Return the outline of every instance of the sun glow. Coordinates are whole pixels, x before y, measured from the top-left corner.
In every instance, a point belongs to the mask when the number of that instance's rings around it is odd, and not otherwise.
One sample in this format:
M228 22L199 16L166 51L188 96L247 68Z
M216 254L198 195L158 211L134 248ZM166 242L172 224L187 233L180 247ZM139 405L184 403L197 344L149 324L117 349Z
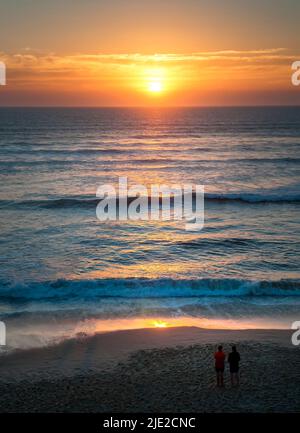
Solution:
M154 326L154 327L161 328L166 328L168 326L167 322L162 321L158 320L159 321L155 321L153 322Z
M166 85L169 79L168 72L166 67L152 67L150 68L146 68L141 71L142 75L142 80L144 83L144 89L149 93L153 95L159 95L166 90Z
M161 81L160 80L156 80L154 81L150 81L148 85L148 90L151 92L155 93L159 93L163 90L163 86Z
M191 317L186 316L182 317L169 317L165 318L149 317L137 317L129 319L124 319L120 318L116 319L98 319L84 320L78 323L75 329L75 333L83 333L91 335L95 333L117 331L122 330L145 329L169 329L175 327L194 327L202 329L214 329L225 330L229 329L233 330L252 329L288 329L288 320L274 320L255 318L247 320L239 319L223 319L199 317Z

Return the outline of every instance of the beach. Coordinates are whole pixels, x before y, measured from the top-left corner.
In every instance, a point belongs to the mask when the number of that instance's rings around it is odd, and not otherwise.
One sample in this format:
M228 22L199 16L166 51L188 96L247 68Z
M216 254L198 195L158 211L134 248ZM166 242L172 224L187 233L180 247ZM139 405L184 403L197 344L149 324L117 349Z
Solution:
M194 429L205 432L205 418L208 428L252 429L264 419L285 426L300 414L300 78L299 28L300 0L228 1L158 1L154 0L76 1L59 0L22 1L1 0L0 25L0 308L0 417L8 419L11 430L19 420L22 430L82 431L108 429Z
M291 345L291 330L207 330L194 327L175 327L160 329L144 329L116 331L68 340L56 345L35 349L17 351L1 356L0 363L0 412L125 412L200 412L300 412L300 347ZM213 355L219 343L224 345L224 352L229 353L232 343L236 344L241 355L241 382L239 388L231 388L228 365L225 370L225 389L216 388Z
M0 320L6 345L0 345L0 412L292 412L300 409L300 387L299 348L291 344L291 325L299 320L300 302L299 245L299 107L71 108L21 108L1 108L0 173L4 179L0 193L0 254L1 258L0 293ZM187 230L186 221L175 217L175 199L170 201L170 218L165 219L163 201L159 201L161 214L159 219L152 218L152 185L164 186L189 185L204 188L204 227L200 230ZM128 190L136 185L142 187L146 205L138 219L130 218L133 201L129 201L126 218L101 221L96 214L100 201L99 188L108 185L115 188L117 210L122 196L117 186L127 178ZM213 355L218 344L223 344L226 355L235 342L241 355L241 387L231 390L228 364L225 373L225 389L217 389ZM190 197L195 205L195 194Z

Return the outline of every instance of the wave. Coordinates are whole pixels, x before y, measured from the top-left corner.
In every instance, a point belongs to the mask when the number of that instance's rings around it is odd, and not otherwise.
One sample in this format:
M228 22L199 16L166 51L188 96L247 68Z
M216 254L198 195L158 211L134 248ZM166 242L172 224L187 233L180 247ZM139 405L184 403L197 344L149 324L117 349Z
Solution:
M88 197L68 196L70 197L65 197L50 199L22 200L0 200L0 208L8 208L13 207L30 208L34 207L50 209L61 208L70 208L74 207L87 208L92 208L97 206L101 199L93 197ZM300 203L300 194L296 192L285 193L281 193L281 195L275 193L265 194L267 195L256 193L227 193L223 194L219 193L205 193L205 202L224 202L257 203ZM130 203L136 199L136 197L128 197L128 203ZM149 204L150 206L151 196L148 196ZM172 205L174 197L171 197L171 205ZM117 197L117 206L120 200ZM160 197L160 205L163 203ZM193 199L195 199L195 195L193 195Z
M285 193L280 191L280 196L277 192L264 194L254 193L225 193L227 194L211 193L205 194L205 199L213 201L238 201L248 203L275 203L300 202L300 194L297 192L289 192Z
M300 280L259 281L234 279L160 279L135 278L131 279L105 279L83 280L71 280L61 279L53 281L21 283L12 284L4 281L0 282L0 301L5 302L50 301L84 300L85 301L106 298L183 298L220 297L259 297L263 296L278 297L300 296Z
M216 254L216 247L221 249L226 248L233 249L235 252L239 249L257 248L258 247L269 246L274 247L278 244L281 248L285 245L291 245L291 243L297 245L297 241L285 240L281 240L279 241L275 239L269 240L254 238L241 237L239 238L205 238L201 237L190 241L177 241L176 245L183 248L187 248L196 249L200 248L203 249L213 247Z
M68 149L56 149L50 148L44 149L37 148L31 145L32 147L25 150L19 149L18 148L14 149L13 148L5 149L5 154L18 154L18 155L22 154L26 155L37 154L39 155L44 154L51 156L52 155L65 155L69 156L78 155L87 155L91 154L92 155L104 153L113 154L118 153L116 154L123 153L128 153L128 149L112 148L113 147L107 148L100 148L102 147L94 148L90 148ZM41 161L35 161L38 163ZM135 153L137 151L134 149Z

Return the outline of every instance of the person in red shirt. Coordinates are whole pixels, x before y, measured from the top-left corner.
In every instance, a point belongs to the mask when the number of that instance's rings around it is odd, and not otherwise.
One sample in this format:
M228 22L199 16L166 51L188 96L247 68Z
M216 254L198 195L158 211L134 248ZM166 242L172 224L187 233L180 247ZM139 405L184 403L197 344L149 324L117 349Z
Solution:
M224 385L224 376L225 359L226 357L224 351L223 353L223 348L220 344L220 346L218 346L218 351L214 353L215 362L215 366L217 381L217 386L223 387Z

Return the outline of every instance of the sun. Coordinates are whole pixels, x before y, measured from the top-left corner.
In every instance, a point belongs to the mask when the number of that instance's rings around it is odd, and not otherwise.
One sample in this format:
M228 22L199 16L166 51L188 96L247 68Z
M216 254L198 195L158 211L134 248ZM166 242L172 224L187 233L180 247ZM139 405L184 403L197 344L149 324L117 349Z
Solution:
M148 90L153 93L158 93L162 92L163 88L162 82L159 80L151 81L150 81L148 85Z
M156 321L153 322L154 327L159 328L166 328L168 325L168 323L160 320Z

